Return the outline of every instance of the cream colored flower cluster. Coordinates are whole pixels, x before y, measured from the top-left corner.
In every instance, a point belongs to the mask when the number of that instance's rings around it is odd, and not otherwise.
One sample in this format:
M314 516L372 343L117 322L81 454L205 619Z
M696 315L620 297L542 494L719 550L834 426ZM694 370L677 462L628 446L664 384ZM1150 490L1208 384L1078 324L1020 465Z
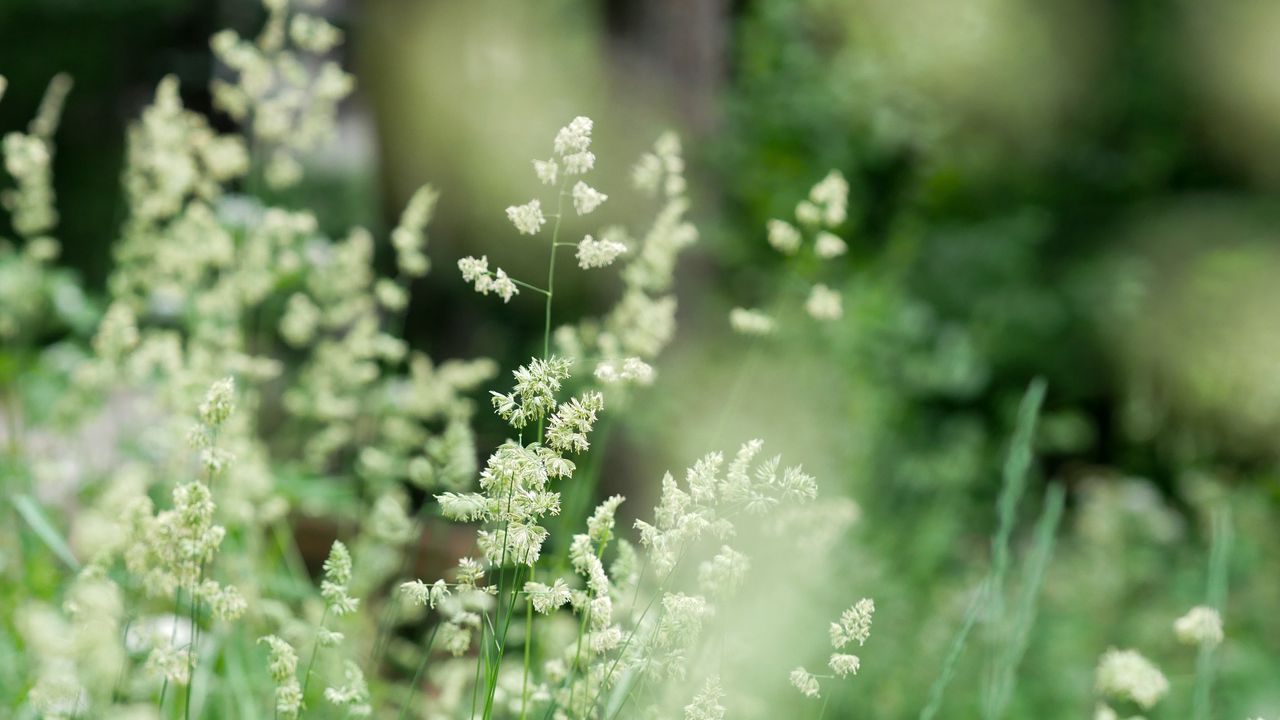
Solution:
M829 261L848 253L848 244L833 231L847 221L849 184L838 170L833 170L811 189L807 199L800 201L795 210L796 223L774 218L766 223L766 238L774 249L786 256L794 256L806 247L805 237L812 237L811 252L818 260ZM805 311L813 318L822 321L834 321L842 318L844 311L842 294L824 283L810 281L810 289L804 304ZM733 330L742 334L759 336L773 333L776 328L776 319L762 309L739 308L731 309L729 321Z
M850 643L856 641L861 647L869 637L875 606L871 599L863 598L852 607L843 612L838 622L833 622L830 626L830 639L833 650L840 650ZM839 652L831 653L827 664L833 675L820 675L809 672L802 666L796 668L790 673L789 678L792 685L805 696L815 698L820 697L820 679L845 678L850 675L856 675L860 668L860 658L855 655Z
M650 228L638 240L632 239L626 228L617 225L604 228L597 239L588 235L578 246L578 260L582 267L599 267L627 253L630 257L622 269L623 290L619 302L599 321L590 318L576 325L557 328L556 343L562 355L596 360L596 378L615 393L628 384L648 384L653 378L651 364L671 340L674 333L676 301L671 291L677 259L699 237L696 228L685 218L689 207L679 139L674 133L664 133L633 168L633 181L638 190L659 195L663 201Z
M263 29L254 42L243 38L231 30L221 31L210 40L214 54L236 75L236 83L216 79L211 85L215 105L246 127L256 141L271 149L263 172L268 183L280 189L297 183L304 172L299 158L334 136L338 104L353 91L354 81L336 61L322 58L342 42L342 33L318 15L299 9L306 3L288 0L266 0L267 18Z

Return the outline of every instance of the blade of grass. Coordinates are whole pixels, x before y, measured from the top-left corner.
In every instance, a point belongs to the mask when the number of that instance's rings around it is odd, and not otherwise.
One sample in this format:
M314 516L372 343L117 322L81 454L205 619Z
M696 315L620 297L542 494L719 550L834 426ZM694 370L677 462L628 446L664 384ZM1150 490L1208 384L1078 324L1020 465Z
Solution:
M1035 529L1033 546L1025 564L1022 587L1011 630L998 658L995 670L995 683L986 716L993 720L1004 716L1014 688L1016 673L1028 646L1044 579L1054 548L1057 530L1065 502L1065 490L1060 484L1053 484L1049 489L1044 502L1044 507Z
M227 681L230 697L223 696L227 702L224 707L229 708L231 700L238 704L238 716L242 718L249 718L256 717L258 713L253 702L256 694L250 683L245 665L245 650L242 638L236 640L233 645L229 645L225 658L227 670Z
M81 566L70 548L39 505L33 498L24 494L19 494L12 497L11 501L19 514L35 534L58 559L74 572L78 572Z
M992 539L992 587L997 611L1002 602L1003 584L1009 562L1009 544L1016 518L1017 509L1026 487L1026 479L1033 455L1033 444L1036 422L1045 394L1045 382L1037 377L1030 385L1021 402L1014 432L1004 466L1001 491L997 503L998 523L997 532Z
M921 720L930 720L939 712L946 689L950 682L973 627L980 613L990 611L1001 604L1002 585L1009 561L1009 543L1019 502L1025 490L1027 473L1033 456L1033 444L1035 425L1045 395L1046 385L1042 378L1036 378L1029 386L1021 401L1014 432L1003 469L1001 488L997 503L998 530L992 539L992 566L982 582L953 640L940 672L931 687L928 702L919 715Z
M1224 503L1215 510L1212 517L1212 534L1207 586L1207 603L1224 616L1228 585L1228 563L1231 541L1231 519L1229 507ZM1202 643L1197 656L1192 708L1192 720L1208 720L1211 713L1211 693L1214 676L1215 644Z

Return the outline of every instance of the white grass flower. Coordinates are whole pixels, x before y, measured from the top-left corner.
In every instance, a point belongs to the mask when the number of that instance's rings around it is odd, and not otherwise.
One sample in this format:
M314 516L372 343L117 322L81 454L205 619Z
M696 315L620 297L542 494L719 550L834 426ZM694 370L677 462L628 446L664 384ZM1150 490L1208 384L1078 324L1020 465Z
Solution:
M478 259L471 256L460 258L457 264L463 278L465 282L476 284L479 291L479 283L488 278L489 272L487 256L483 256Z
M578 249L576 255L580 269L586 269L599 268L611 265L617 257L627 252L627 246L621 242L603 237L599 240L595 239L590 235L586 235L578 244Z
M712 559L700 564L698 575L700 585L706 592L729 596L742 586L750 566L750 560L748 556L725 545Z
M814 249L817 256L823 259L831 259L843 255L847 252L848 247L844 240L830 232L826 231L822 231L816 235Z
M433 610L451 594L448 584L442 579L430 585L418 580L405 582L400 585L401 592L407 598L410 603L420 606L428 606Z
M813 286L805 304L806 312L815 319L825 321L832 321L840 319L843 315L843 308L842 297L840 293L820 283Z
M368 717L372 711L369 705L370 695L368 686L363 673L357 664L349 660L344 663L344 671L345 685L326 688L324 695L329 702L340 707L347 708L347 715L357 717Z
M12 132L5 135L2 144L6 170L17 182L16 189L3 193L3 204L10 210L14 229L26 237L31 237L52 230L58 222L58 214L55 205L51 171L52 155L47 139L34 135Z
M318 627L316 633L317 644L322 647L336 647L342 644L346 638L344 633L334 631L326 627Z
M520 233L532 235L536 234L546 221L541 208L540 201L535 199L523 205L511 206L506 209L506 215Z
M622 495L613 495L599 504L591 517L587 519L588 536L591 542L601 547L612 539L615 522L616 510L625 499Z
M822 210L822 222L829 227L834 227L844 222L846 218L849 186L843 175L837 170L831 170L828 175L811 189L809 199Z
M547 360L535 358L527 366L522 366L512 373L516 381L513 392L506 394L491 391L491 401L496 413L518 430L531 422L546 416L556 408L556 393L560 390L561 382L569 377L570 360L555 355Z
M471 522L479 519L489 512L489 501L485 496L475 493L468 493L462 494L451 492L447 492L436 496L443 516L452 520L464 522Z
M864 644L869 637L872 619L875 609L874 601L868 598L863 598L852 607L843 612L838 623L832 623L830 627L830 635L832 646L837 649L843 648L852 641L857 641L860 646Z
M562 156L568 154L587 150L591 144L591 135L593 128L593 120L584 116L577 116L569 124L558 131L553 143L555 152Z
M701 689L690 704L684 707L684 720L723 720L727 709L719 702L725 697L718 675L711 675L705 682Z
M199 408L199 415L201 422L212 428L222 425L235 409L235 383L233 378L227 377L212 384Z
M560 452L584 453L589 447L587 436L592 429L599 413L603 408L603 396L598 392L590 391L561 404L548 422L546 430L546 445Z
M662 179L664 170L662 160L655 153L644 153L632 169L632 180L635 188L651 193L656 192Z
M1169 691L1169 683L1161 671L1145 657L1133 650L1122 650L1111 648L1104 653L1099 662L1096 672L1096 686L1099 692L1112 698L1132 700L1144 709L1150 709Z
M473 558L467 557L459 558L455 572L455 578L460 588L474 590L482 580L484 575L484 568L478 561Z
M235 586L224 585L212 580L207 580L198 588L198 595L208 604L212 616L216 619L226 621L238 619L247 609L247 601Z
M305 51L317 54L324 54L331 50L342 42L342 32L317 16L299 13L293 16L290 26L290 38L294 44Z
M572 197L576 213L581 216L591 213L607 200L608 196L592 188L582 181L578 181L572 189Z
M380 278L374 286L374 294L381 306L392 311L398 311L403 309L407 306L409 298L408 294L403 287L392 280L387 278Z
M559 166L554 159L544 161L538 160L532 160L536 176L541 183L549 185L554 185L557 179Z
M350 554L343 542L334 540L330 553L323 566L324 572L324 579L321 584L321 594L329 611L338 616L350 614L358 608L359 600L348 595L348 585L351 580L353 567Z
M471 632L470 628L456 622L451 621L440 624L436 632L438 641L445 650L455 657L460 657L470 649L471 641Z
M548 614L569 602L571 597L571 590L562 578L557 578L551 586L536 582L526 582L524 589L535 611L542 614Z
M286 303L285 310L280 321L279 331L284 340L293 347L300 348L309 344L313 339L322 319L322 312L316 305L305 293L295 292Z
M405 275L411 278L421 277L427 273L431 265L424 251L427 241L425 229L432 216L438 197L438 192L428 184L417 190L407 204L401 215L399 225L391 232L391 242L396 251L396 260L399 270Z
M620 375L623 380L632 381L645 385L652 383L654 375L653 368L647 363L637 357L628 357L623 360L622 367Z
M794 254L799 249L801 242L801 235L798 229L783 220L772 219L767 222L767 236L769 244L782 253L788 255Z
M495 271L491 286L494 292L503 299L504 303L509 302L512 297L518 293L518 289L513 280L507 275L503 269L499 268Z
M150 675L163 678L169 682L184 686L190 681L191 657L185 648L178 648L167 644L155 648L149 653L144 665L144 672Z
M818 680L815 676L802 667L798 667L791 671L789 678L792 685L794 687L807 697L816 698L820 697L820 692Z
M409 541L413 534L413 525L406 510L407 497L398 488L383 492L376 500L369 514L367 532L370 537L382 544L392 546L399 546Z
M400 591L411 604L420 606L424 606L428 604L430 600L430 586L420 580L402 582L400 586Z
M278 684L282 683L295 676L298 658L295 650L287 641L275 635L268 635L259 638L257 642L267 644L269 649L268 670L272 680Z
M297 720L303 707L303 693L300 685L296 678L291 678L283 684L277 686L275 694L276 704L276 717L281 720Z
M1222 618L1216 609L1206 606L1198 606L1192 608L1184 615L1176 620L1174 624L1175 634L1180 642L1190 645L1198 645L1215 646L1221 642L1224 636Z
M776 322L772 317L760 310L737 307L731 310L729 316L730 326L734 331L745 335L762 336L772 334L776 329Z
M837 653L833 653L830 657L828 663L829 668L840 678L844 678L851 674L856 675L860 667L860 660L856 655Z
M657 631L661 641L674 645L686 644L696 640L706 619L712 615L713 611L706 598L700 595L691 595L683 593L666 593L662 600L663 614L659 621Z
M589 151L583 151L565 155L562 159L564 163L564 171L566 175L578 175L583 174L593 169L595 160L595 154Z
M648 385L653 382L654 374L653 368L638 357L629 357L620 361L614 360L603 361L597 365L593 375L604 384L614 384L626 382L632 382L642 385Z
M808 200L801 200L796 207L795 214L798 221L804 225L811 226L819 224L822 219L822 210L815 204Z
M304 169L300 162L290 154L282 150L278 150L271 154L264 172L264 176L269 186L274 189L281 189L289 187L300 181L304 174Z
M465 281L473 284L474 289L485 296L492 292L496 294L506 302L519 293L518 287L502 268L498 268L493 271L489 270L487 256L483 256L478 259L470 256L459 259L458 267Z
M138 345L140 337L134 313L127 303L117 300L109 306L101 321L93 342L94 351L104 359L117 360Z
M614 326L620 351L627 354L650 358L656 356L672 337L675 331L676 298L671 295L656 298L637 288L632 288L625 293L610 315L609 322ZM633 263L628 270L636 267Z

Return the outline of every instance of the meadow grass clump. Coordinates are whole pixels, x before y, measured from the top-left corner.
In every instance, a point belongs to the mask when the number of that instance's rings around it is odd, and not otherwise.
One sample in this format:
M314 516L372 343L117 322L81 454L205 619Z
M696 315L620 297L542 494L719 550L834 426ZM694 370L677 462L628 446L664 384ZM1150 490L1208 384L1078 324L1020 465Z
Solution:
M870 546L835 478L765 452L761 438L700 454L682 473L656 472L648 483L614 494L601 461L604 440L637 404L667 397L659 360L676 336L675 274L683 253L697 241L680 138L666 131L630 167L630 190L597 181L596 133L614 132L583 115L566 119L527 178L537 194L504 208L513 240L544 248L546 276L506 270L487 255L456 260L461 279L481 295L539 308L540 342L507 374L488 358L434 360L405 337L413 285L431 276L428 229L443 195L429 184L415 190L386 239L358 226L331 238L310 209L267 203L263 189L296 186L306 178L307 153L333 138L337 108L354 83L331 56L344 37L304 0L267 0L265 26L253 41L224 30L209 45L230 74L209 87L217 107L239 125L233 133L184 106L177 77L164 77L127 135L123 218L101 307L68 300L58 255L51 158L70 80L55 77L26 132L6 134L1 149L13 186L1 196L20 244L0 241L0 336L34 359L19 369L41 378L42 406L26 401L21 375L4 375L6 522L0 536L0 714L20 718L538 718L545 720L683 717L687 720L797 716L880 717L889 701L900 715L1018 717L1027 665L1047 652L1037 634L1064 590L1052 575L1069 493L1062 482L1047 483L1035 525L1022 533L1025 499L1037 496L1037 437L1047 385L1033 380L1018 406L989 531L981 525L980 577L946 599L965 600L960 616L908 617L911 600L891 590L906 571L862 554ZM1185 615L1160 619L1161 633L1196 650L1192 673L1167 675L1141 651L1173 665L1180 657L1146 636L1088 647L1097 666L1063 667L1063 686L1101 718L1186 706L1195 720L1213 718L1235 629L1226 605L1234 522L1225 501L1213 513L1206 590ZM792 341L800 311L834 328L848 313L832 261L848 254L849 182L834 169L809 190L790 219L767 222L766 241L789 262L783 290L767 309L734 308L728 321L753 344ZM570 315L556 289L566 269L613 288L617 299L599 314ZM653 217L639 229L603 220L633 189ZM101 450L60 484L45 455L73 458L90 445ZM71 333L53 349L40 346L54 303ZM480 408L492 409L502 435L482 448ZM724 421L744 383L741 370L718 406ZM946 629L937 643L910 629L928 622ZM853 605L826 618L825 595ZM924 648L908 662L891 662L918 640ZM841 549L855 553L859 567L843 573ZM863 663L874 617L878 644ZM664 463L668 456L648 447L645 460ZM388 264L375 261L380 241L389 248Z

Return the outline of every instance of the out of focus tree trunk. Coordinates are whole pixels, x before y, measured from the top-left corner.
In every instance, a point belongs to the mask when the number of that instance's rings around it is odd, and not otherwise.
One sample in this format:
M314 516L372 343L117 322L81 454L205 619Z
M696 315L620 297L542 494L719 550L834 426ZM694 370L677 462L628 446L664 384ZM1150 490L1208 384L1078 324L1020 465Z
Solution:
M727 75L731 14L731 0L606 0L606 19L610 36L619 51L615 56L628 66L621 70L647 76L655 86L669 94L682 118L693 131L707 132L718 124L717 99Z

